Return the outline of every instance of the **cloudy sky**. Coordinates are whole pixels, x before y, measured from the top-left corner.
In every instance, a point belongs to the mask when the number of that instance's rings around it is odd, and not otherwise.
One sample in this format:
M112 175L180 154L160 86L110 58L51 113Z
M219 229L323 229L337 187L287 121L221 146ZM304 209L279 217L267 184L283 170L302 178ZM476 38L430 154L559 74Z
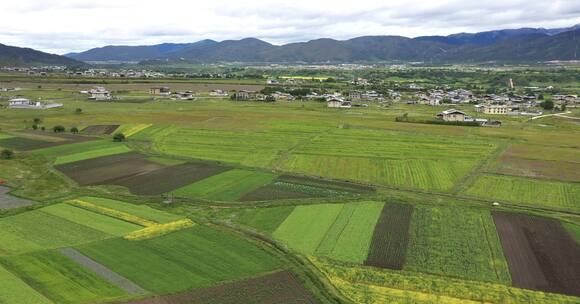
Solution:
M393 0L358 0L354 1L322 0L288 0L275 2L264 0L213 0L207 1L165 0L0 0L0 43L28 47L59 54L107 45L141 45L168 42L192 42L206 38L220 40L254 37L276 44L301 41L324 37L344 39L365 35L399 35L411 37L423 35L442 35L460 32L471 32L507 28L532 27L566 27L580 23L580 0L574 0Z

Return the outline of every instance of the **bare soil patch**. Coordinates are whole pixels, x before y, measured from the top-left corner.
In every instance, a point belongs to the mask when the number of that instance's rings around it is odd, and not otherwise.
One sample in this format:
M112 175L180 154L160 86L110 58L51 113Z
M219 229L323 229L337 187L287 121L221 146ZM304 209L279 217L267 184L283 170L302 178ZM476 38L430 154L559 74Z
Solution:
M563 226L557 220L533 216L500 212L494 212L493 216L508 263L512 279L513 285L517 287L576 296L580 296L580 246Z
M168 192L214 175L224 172L230 168L210 164L200 163L186 163L173 166L164 167L154 170L108 180L99 184L105 184L118 185L126 187L133 193L139 195L157 195ZM146 160L148 162L153 162Z
M94 126L89 126L83 129L83 133L87 134L96 135L109 135L119 128L120 125L92 125Z
M119 179L134 175L143 174L163 168L163 166L154 162L147 160L145 155L132 152L85 160L56 166L57 169L82 186L92 185L111 184L106 181Z
M220 304L236 304L240 303L249 304L296 304L319 303L308 290L306 290L290 271L282 271L273 274L208 288L200 289L178 294L162 296L131 302L131 304Z
M93 137L69 134L54 134L37 131L23 131L13 134L17 137L8 138L0 140L0 147L18 150L21 151L27 151L51 147L74 143L83 142L97 139Z
M554 179L562 181L567 181L580 182L580 163L574 162L560 161L542 160L521 158L512 156L505 154L498 159L496 166L495 172L510 175L522 176L535 178Z
M366 260L363 265L400 270L403 268L409 239L409 231L413 209L412 205L392 203L386 203L383 208L374 230L371 246Z

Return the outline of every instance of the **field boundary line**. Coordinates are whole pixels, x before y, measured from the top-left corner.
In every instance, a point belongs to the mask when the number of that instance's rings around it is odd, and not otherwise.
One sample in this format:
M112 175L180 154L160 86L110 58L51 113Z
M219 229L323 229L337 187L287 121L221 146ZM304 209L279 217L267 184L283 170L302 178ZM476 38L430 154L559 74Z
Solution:
M62 248L58 250L60 253L84 268L91 271L104 280L122 289L130 295L143 295L149 293L147 291L135 283L128 279L113 271L104 265L92 259L73 248Z
M488 229L486 227L485 222L483 218L482 214L479 218L483 229L486 241L487 247L488 249L493 262L492 263L497 280L501 280L497 267L496 263L496 259L493 248L492 249L491 244L488 233Z
M480 160L476 166L465 176L461 179L452 187L450 192L454 194L458 194L459 192L464 191L472 185L480 174L485 172L484 171L488 164L489 164L496 159L508 148L508 144L503 142L498 144L498 147L491 153L487 156Z

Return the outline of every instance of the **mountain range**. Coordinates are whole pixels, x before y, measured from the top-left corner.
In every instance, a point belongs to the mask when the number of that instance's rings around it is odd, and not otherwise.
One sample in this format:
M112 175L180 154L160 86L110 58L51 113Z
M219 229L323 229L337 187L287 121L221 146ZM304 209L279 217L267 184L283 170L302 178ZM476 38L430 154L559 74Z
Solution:
M396 62L467 63L498 62L532 62L558 60L580 60L578 53L580 46L580 24L572 27L555 29L533 28L510 29L473 33L462 33L445 36L425 36L414 38L398 36L366 36L345 40L336 40L326 38L277 46L255 38L248 38L237 40L216 41L207 39L192 43L167 43L155 45L133 46L107 46L78 53L70 53L63 56L53 55L31 50L0 45L0 63L32 63L74 65L79 65L83 62L94 63L102 62L181 61L205 63L224 62L316 63Z

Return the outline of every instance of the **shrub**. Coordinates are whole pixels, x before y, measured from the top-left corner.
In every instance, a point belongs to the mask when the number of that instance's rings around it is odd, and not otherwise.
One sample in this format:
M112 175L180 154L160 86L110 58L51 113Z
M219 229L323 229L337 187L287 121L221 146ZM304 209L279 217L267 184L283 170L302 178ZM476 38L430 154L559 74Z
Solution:
M38 129L38 125L34 124L33 123L32 128L33 130L37 130Z
M14 153L13 151L8 149L5 149L0 152L0 159L12 159L14 157Z
M80 108L76 108L78 109L75 109L75 114L80 114L84 111Z
M61 125L58 125L53 127L53 132L56 133L61 133L66 131L65 127Z
M75 134L79 133L79 131L77 127L72 127L70 130L71 133Z
M124 134L122 133L116 133L113 137L113 141L116 142L121 142L125 141L126 138Z

